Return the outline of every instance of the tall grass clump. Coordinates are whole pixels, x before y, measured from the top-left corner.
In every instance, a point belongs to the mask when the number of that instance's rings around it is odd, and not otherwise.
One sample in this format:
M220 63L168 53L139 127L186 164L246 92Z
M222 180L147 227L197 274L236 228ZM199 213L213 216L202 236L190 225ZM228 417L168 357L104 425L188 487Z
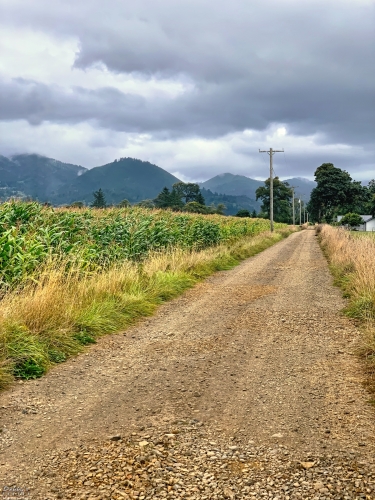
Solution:
M345 295L349 300L346 312L349 316L359 321L364 326L364 336L361 352L368 362L370 370L371 386L375 392L375 239L369 234L364 233L360 235L327 225L319 226L318 232L322 247L328 259L336 282L343 290Z
M257 253L288 235L290 230L280 224L273 235L267 231L269 222L261 219L243 220L231 217L176 214L168 211L139 209L77 210L55 209L32 203L9 202L0 206L0 236L2 243L0 250L0 389L17 377L29 379L41 376L52 364L62 362L72 355L76 354L103 334L121 331L141 317L151 315L159 304L174 297L215 271L231 268L241 260Z

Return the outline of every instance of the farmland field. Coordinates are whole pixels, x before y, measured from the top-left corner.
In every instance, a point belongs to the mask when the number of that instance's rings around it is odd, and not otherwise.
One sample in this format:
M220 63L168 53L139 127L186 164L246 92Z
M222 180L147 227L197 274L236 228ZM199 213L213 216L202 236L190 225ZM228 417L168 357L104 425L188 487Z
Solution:
M360 238L368 238L375 239L375 230L374 232L366 231L350 231L350 233L353 237Z
M21 283L37 273L41 265L50 259L63 258L73 262L81 268L93 271L107 268L114 263L125 260L142 261L152 252L170 250L174 248L200 250L247 236L254 236L269 229L269 222L263 219L245 219L215 215L207 216L176 213L158 210L152 211L138 208L97 210L83 209L79 210L57 209L42 206L37 203L26 203L10 202L2 205L0 209L0 285L2 289ZM276 228L285 226L278 224Z
M8 202L0 206L0 287L2 298L0 309L0 386L6 386L14 377L33 378L41 376L52 363L57 363L80 351L85 344L94 343L97 336L122 330L140 317L152 314L158 304L177 295L201 279L220 269L229 269L243 259L257 253L288 235L291 231L282 224L276 224L276 231L272 234L268 232L269 222L263 219L246 219L213 215L201 215L135 208L98 210L84 209L56 209L33 203Z

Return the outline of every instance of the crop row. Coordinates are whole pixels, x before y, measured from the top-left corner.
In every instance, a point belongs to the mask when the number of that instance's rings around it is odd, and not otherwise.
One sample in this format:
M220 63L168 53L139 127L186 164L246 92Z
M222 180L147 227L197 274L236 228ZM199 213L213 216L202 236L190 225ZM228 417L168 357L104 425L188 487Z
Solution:
M0 204L0 288L4 290L17 285L27 278L34 277L39 267L49 259L62 258L67 262L75 262L82 269L93 271L106 268L113 263L123 260L131 260L142 261L149 253L179 247L186 249L199 250L225 242L234 241L243 236L258 234L269 229L269 222L263 219L245 219L215 215L182 214L166 211L135 208L98 210L86 209L56 209L33 202L28 203L15 201Z

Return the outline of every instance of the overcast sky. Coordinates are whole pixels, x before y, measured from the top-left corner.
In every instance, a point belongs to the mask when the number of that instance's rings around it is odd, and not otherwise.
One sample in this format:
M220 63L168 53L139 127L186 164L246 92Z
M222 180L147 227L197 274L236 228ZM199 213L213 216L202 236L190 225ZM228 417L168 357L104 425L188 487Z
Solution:
M203 180L225 171L260 178L267 177L268 155L258 153L259 148L285 148L285 154L274 155L276 175L313 177L314 171L322 162L332 162L338 167L346 169L358 180L375 178L375 0L105 0L0 0L0 154L7 156L24 152L33 152L90 168L127 156L149 160L185 180Z

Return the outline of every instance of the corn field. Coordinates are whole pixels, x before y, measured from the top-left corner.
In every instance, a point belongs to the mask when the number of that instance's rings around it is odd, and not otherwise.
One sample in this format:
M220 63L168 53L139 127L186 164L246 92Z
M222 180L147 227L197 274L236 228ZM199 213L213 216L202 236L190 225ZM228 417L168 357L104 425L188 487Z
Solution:
M35 203L12 201L0 205L0 390L17 378L36 378L42 376L50 366L78 353L87 345L95 342L99 336L123 330L140 318L152 314L161 303L174 297L216 271L231 268L241 260L257 253L287 236L291 230L279 224L275 233L269 233L269 220L180 213L134 208L96 210L92 209L56 209Z
M106 269L112 264L123 260L142 261L151 253L176 248L200 250L226 242L234 241L244 236L259 234L269 228L269 222L263 219L246 219L213 215L184 214L158 210L149 210L138 208L96 210L88 209L58 209L43 206L34 202L29 203L13 201L0 204L0 288L3 292L20 284L27 279L37 279L38 271L42 265L52 259L61 259L79 266L82 270L95 271Z

